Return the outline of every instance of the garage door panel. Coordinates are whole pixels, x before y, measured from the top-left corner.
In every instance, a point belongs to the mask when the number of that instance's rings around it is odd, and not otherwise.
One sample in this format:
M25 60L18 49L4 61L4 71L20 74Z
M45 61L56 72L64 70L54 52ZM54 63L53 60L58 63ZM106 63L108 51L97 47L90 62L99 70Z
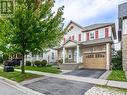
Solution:
M97 53L91 54L92 53L88 54L84 54L83 60L84 62L84 68L90 68L93 69L91 68L96 69L105 69L106 59L105 53Z

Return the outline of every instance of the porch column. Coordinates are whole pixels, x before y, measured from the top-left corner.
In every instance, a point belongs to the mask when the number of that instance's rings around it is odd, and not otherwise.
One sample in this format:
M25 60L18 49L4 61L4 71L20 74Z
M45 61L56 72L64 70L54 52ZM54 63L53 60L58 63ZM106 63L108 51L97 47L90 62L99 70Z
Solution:
M106 69L109 70L110 68L110 44L108 42L106 45L106 63L107 61L106 65Z
M76 59L76 63L79 63L79 45L77 45L77 54Z
M65 47L63 47L63 64L65 64Z

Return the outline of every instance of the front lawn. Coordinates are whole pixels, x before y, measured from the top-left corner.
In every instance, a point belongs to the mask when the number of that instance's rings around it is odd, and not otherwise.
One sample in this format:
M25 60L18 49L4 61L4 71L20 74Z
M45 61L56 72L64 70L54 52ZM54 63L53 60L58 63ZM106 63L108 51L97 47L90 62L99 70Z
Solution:
M4 77L17 82L21 82L22 81L31 79L41 77L40 75L33 74L29 73L21 74L21 72L15 72L17 71L13 72L3 72L2 68L1 70L0 68L0 76Z
M109 75L107 79L110 80L121 81L125 81L126 83L127 80L125 76L125 72L121 70L112 70L111 74Z
M25 66L25 70L28 70L37 71L50 73L57 74L61 72L60 69L59 69L56 67L49 67L51 66L47 67L37 67L29 66ZM18 69L20 69L20 67L15 67Z

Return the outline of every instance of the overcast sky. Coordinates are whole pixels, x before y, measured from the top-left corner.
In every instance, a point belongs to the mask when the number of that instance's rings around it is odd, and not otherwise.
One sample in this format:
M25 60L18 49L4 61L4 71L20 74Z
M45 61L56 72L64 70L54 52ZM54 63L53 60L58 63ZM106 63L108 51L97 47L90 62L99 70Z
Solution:
M118 17L117 12L118 14L118 5L127 1L127 0L56 0L55 6L53 10L55 10L59 7L63 5L65 6L64 11L64 15L62 16L66 19L64 20L66 26L68 24L70 20L72 20L83 26L89 25L91 24L105 22L105 23L108 22L116 22L116 21Z

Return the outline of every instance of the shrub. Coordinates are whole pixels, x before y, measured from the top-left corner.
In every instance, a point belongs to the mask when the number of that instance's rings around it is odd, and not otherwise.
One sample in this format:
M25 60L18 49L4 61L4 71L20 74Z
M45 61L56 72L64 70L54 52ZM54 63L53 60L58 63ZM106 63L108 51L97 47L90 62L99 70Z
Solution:
M41 64L40 64L42 67L47 65L47 61L46 60L42 60Z
M3 62L3 59L1 55L0 57L0 64L4 63Z
M31 62L30 61L26 61L26 66L31 66Z
M63 62L63 60L61 59L57 61L58 64L62 64Z
M38 67L42 64L41 63L40 61L35 61L34 64L35 65Z
M113 51L112 62L112 69L115 70L122 70L122 51L120 50L118 51Z

